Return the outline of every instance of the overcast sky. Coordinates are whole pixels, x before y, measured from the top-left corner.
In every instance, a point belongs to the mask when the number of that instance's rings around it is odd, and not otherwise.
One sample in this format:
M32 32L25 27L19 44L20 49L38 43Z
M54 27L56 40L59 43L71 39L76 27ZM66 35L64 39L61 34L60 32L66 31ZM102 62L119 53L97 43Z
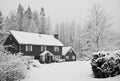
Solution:
M88 14L89 9L91 8L94 3L100 4L102 7L103 9L104 7L107 13L108 14L113 17L114 24L113 26L115 30L120 30L120 0L0 0L0 9L5 17L7 15L12 11L16 11L17 8L19 3L20 3L26 10L28 6L30 6L33 12L34 11L40 12L41 7L44 7L45 8L45 12L47 16L50 16L50 20L51 20L53 26L57 23L63 22L65 21L67 22L76 21L76 22L81 24L81 25L85 24L83 23L86 19Z

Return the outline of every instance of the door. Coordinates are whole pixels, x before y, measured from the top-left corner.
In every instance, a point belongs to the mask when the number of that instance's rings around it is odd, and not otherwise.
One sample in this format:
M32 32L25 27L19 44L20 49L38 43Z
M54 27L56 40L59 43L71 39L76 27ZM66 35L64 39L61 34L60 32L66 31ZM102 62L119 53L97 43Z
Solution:
M45 62L47 63L51 63L53 58L52 55L51 56L48 52L45 56Z

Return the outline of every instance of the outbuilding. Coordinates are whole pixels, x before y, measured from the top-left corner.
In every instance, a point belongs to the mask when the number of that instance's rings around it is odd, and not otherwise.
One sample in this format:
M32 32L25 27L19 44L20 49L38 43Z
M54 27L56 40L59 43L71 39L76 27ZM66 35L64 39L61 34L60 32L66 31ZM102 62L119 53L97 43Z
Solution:
M66 61L76 61L76 54L72 47L63 47L62 50L62 59L64 59Z

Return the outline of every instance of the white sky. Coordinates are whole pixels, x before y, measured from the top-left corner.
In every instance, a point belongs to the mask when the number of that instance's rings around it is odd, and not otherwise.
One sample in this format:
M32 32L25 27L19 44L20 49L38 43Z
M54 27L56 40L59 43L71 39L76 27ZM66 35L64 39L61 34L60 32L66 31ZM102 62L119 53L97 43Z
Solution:
M64 21L68 22L75 21L81 24L81 25L85 24L83 23L87 17L88 13L89 10L94 3L98 3L99 4L104 8L105 8L106 12L111 16L113 17L114 25L113 24L114 29L118 31L118 29L120 29L120 0L0 0L0 9L5 16L9 14L10 14L11 11L15 11L17 8L19 3L21 3L22 7L23 6L26 10L29 5L33 11L36 10L34 11L40 12L41 7L44 7L45 9L45 11L46 15L50 16L50 20L51 20L53 26L57 23L63 22Z

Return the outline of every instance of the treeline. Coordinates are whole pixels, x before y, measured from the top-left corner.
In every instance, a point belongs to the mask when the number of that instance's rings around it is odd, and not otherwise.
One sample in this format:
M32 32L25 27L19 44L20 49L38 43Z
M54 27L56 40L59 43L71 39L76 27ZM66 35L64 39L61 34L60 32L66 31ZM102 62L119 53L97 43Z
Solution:
M21 31L34 32L45 33L49 34L51 32L49 31L50 29L49 17L47 17L45 13L44 8L41 8L41 11L39 13L35 11L33 12L30 7L30 6L26 9L28 10L24 10L23 6L20 4L19 3L17 10L17 12L11 12L9 16L5 17L4 18L1 11L0 14L0 28L3 32L4 29L4 31L15 30Z
M101 8L101 6L96 4L94 4L92 8L90 10L88 14L88 20L87 18L84 26L83 28L79 23L77 26L75 22L70 23L64 22L60 24L57 24L55 28L55 32L59 34L59 39L63 42L65 46L72 46L75 50L77 53L78 58L83 57L91 57L91 54L94 52L101 51L106 50L104 51L110 50L108 51L119 50L119 37L118 33L113 32L111 29L113 25L113 23L111 18L112 17L107 14L106 15L105 9Z

